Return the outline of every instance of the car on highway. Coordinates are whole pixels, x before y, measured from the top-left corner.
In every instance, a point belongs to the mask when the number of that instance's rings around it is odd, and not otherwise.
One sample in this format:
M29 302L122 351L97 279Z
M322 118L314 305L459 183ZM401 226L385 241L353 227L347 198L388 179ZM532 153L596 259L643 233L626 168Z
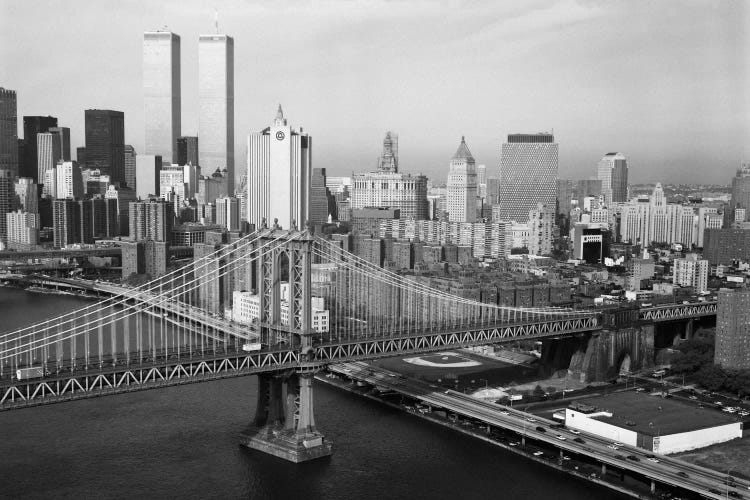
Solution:
M558 434L554 437L559 440L564 441L566 440L566 437L563 436L559 434Z
M615 444L610 444L612 445L607 445L607 447L613 450L618 450L619 448L620 447L613 445Z
M651 457L652 458L647 458L648 461L655 463L659 463L659 460L657 458Z
M546 432L546 430L545 428L541 426L537 426L536 429L538 432L542 432L542 433Z
M506 416L510 415L511 414L507 411L504 410L499 412L500 414Z
M573 439L575 440L574 441L578 443L582 443L581 444L585 443L585 440L581 439L583 438L577 437Z
M543 454L543 452L541 451L536 451L532 454L535 456L542 456Z
M633 455L629 455L626 457L628 460L635 461L640 461L640 460L637 456Z
M573 434L577 435L581 434L579 433L581 432L576 429L569 429L569 432Z
M677 475L684 478L688 478L689 477L688 474L683 471L679 471L678 470Z
M531 423L538 421L535 418L531 417L526 417L526 420L530 422L533 422Z
M624 446L624 444L619 442L613 442L612 444L615 446L620 447Z

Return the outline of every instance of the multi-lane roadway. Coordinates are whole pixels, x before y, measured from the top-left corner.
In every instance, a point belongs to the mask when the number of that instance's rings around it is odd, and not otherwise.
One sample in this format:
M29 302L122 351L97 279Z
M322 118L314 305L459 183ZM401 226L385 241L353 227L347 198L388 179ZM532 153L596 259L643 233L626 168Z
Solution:
M434 408L440 408L478 421L491 426L514 431L524 438L530 438L557 448L562 452L587 456L606 466L629 471L648 478L652 481L652 490L660 483L686 489L712 499L738 498L750 498L750 482L733 477L731 482L726 474L663 455L656 454L644 449L613 442L607 439L563 427L557 422L517 410L477 399L459 392L448 390L377 367L360 362L330 366L332 372L410 397Z

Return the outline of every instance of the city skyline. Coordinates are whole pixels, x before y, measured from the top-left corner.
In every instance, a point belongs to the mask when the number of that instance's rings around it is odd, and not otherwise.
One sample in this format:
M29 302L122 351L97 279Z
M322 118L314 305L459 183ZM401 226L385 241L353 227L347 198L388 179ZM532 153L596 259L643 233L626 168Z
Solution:
M236 69L235 155L241 159L247 134L257 130L280 102L318 138L316 155L325 159L330 176L370 170L370 160L379 153L375 139L388 129L400 130L402 170L445 180L444 158L452 152L456 136L472 136L473 154L493 175L499 162L499 147L507 133L553 130L561 145L560 178L595 177L597 161L608 151L621 151L629 158L633 183L665 180L726 183L741 161L748 158L744 66L735 60L742 57L742 24L750 12L741 2L685 2L678 11L665 4L559 2L462 8L441 3L428 10L422 5L353 5L334 2L299 5L250 5L227 1L219 6L219 31L234 37L237 58L251 62ZM142 32L166 26L182 40L182 135L198 135L198 36L213 31L213 9L193 3L164 2L156 9L129 9L119 13L117 26L86 22L92 16L103 19L105 6L84 2L66 31L43 28L57 22L64 6L49 5L41 20L38 9L20 3L7 6L13 20L0 37L15 41L0 45L5 66L0 71L3 86L18 91L18 115L52 115L71 128L72 145L82 145L83 110L91 108L122 110L126 115L126 142L143 152ZM65 83L65 103L47 87L44 75L54 73ZM92 63L102 67L95 80L65 78ZM393 36L383 39L379 28L384 21L393 25ZM33 36L20 28L33 20L40 33ZM452 75L447 69L461 61L462 75ZM429 29L432 20L452 33ZM356 120L358 126L344 129L338 125ZM91 38L103 38L101 46L90 46ZM285 37L277 37L280 25L285 26ZM11 50L23 42L23 54ZM29 57L45 64L28 65ZM240 163L235 174L239 177L245 166ZM305 45L306 55L295 49ZM58 49L67 57L55 57Z

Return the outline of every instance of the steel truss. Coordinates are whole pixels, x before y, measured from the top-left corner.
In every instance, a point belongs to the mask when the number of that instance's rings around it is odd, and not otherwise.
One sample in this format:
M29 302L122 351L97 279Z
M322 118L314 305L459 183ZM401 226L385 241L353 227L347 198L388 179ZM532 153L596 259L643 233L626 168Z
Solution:
M591 317L560 319L523 324L510 325L496 328L474 328L440 332L427 332L404 336L356 340L348 342L316 346L316 360L320 362L338 362L378 358L406 354L442 351L448 349L500 343L512 340L542 338L594 331L602 328L596 316Z
M117 366L98 370L81 370L66 374L62 373L41 379L32 379L25 381L16 381L0 386L0 411L5 410L122 393L249 375L260 373L292 369L300 367L300 353L294 350L253 353L238 352L188 359L172 359L155 363L148 363ZM314 363L304 363L311 367Z
M716 315L717 311L717 302L705 302L685 304L674 304L667 306L658 306L651 308L643 308L640 312L640 319L656 322L684 319Z

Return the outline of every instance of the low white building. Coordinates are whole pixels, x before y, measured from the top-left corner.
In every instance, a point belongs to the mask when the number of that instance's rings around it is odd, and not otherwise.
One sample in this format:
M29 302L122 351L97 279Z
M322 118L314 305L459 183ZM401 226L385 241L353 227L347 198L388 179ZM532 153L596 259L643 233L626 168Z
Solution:
M231 315L232 320L240 324L249 325L260 317L260 297L256 294L245 291L233 291L233 305ZM324 308L324 299L321 297L311 297L312 307L311 326L314 331L319 332L328 332L330 327L329 322L329 311ZM289 285L286 283L281 283L281 297L280 312L282 325L289 325L289 310L288 295Z
M697 405L636 392L611 393L605 397L592 398L573 404L565 410L565 423L567 427L625 444L638 447L662 454L672 454L700 448L742 437L742 422L719 411L697 407Z

